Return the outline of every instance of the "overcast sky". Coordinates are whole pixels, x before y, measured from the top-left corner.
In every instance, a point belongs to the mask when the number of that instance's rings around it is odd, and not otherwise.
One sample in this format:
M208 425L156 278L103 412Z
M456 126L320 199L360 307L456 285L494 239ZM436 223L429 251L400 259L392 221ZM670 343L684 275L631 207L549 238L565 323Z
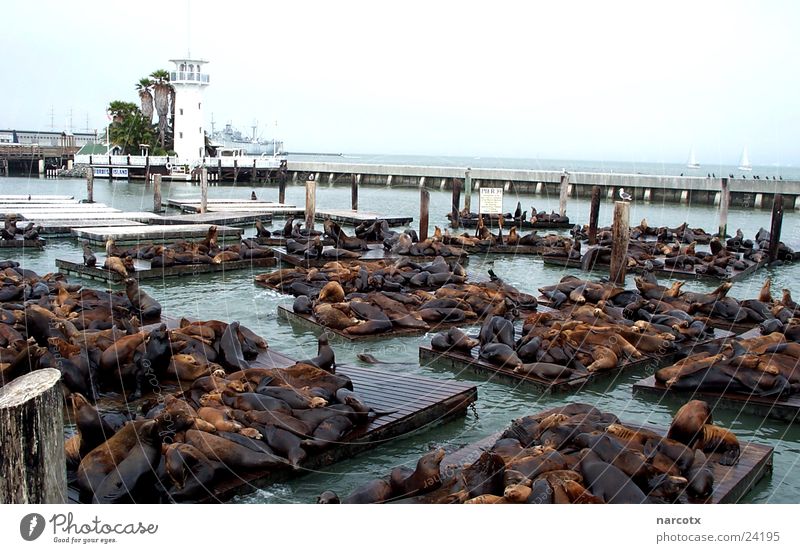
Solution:
M134 86L138 79L188 51L211 62L205 67L211 78L204 103L208 127L213 113L218 126L230 120L244 132L257 119L263 137L279 134L290 151L381 153L684 162L693 144L701 163L736 163L745 144L754 165L800 164L799 136L800 124L800 17L796 2L622 2L526 2L526 8L497 1L440 5L432 1L352 4L341 0L316 4L295 1L265 2L216 1L48 2L4 3L0 44L3 54L0 127L49 129L51 105L56 128L66 127L72 108L74 129L95 128L105 125L105 107L111 99L138 101Z

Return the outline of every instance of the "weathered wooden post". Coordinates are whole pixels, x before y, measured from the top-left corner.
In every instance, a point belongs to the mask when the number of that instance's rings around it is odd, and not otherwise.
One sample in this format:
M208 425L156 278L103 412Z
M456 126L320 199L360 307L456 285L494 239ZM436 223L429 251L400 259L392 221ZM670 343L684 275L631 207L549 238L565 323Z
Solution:
M94 203L93 198L93 181L94 177L93 172L93 168L89 167L87 175L87 203Z
M770 262L777 260L777 254L781 236L783 212L784 212L782 194L776 193L774 197L770 233L770 237L768 253Z
M52 367L29 373L19 377L0 389L0 428L2 432L0 443L0 504L25 503L67 503L66 465L64 445L63 398L60 382L60 372Z
M471 197L472 189L471 168L467 168L465 172L465 178L464 182L465 188L464 207L466 212L469 213L471 212Z
M307 230L313 230L314 226L316 207L316 181L313 172L308 177L305 184L306 189L305 216L305 224Z
M200 213L203 214L207 212L208 192L208 171L205 166L201 168L200 174L201 196Z
M719 239L724 242L727 235L727 225L730 196L730 191L728 185L728 178L722 178L721 181L720 204L719 226L718 233Z
M354 212L358 210L358 183L356 173L352 174L351 191L351 208Z
M588 243L590 245L596 245L600 201L601 193L601 187L595 184L592 188L591 202L590 205L589 227L588 234L589 232Z
M610 265L610 278L611 282L622 285L625 279L627 264L627 254L629 237L630 233L629 221L630 203L622 201L616 201L614 204L614 210L612 228L612 247Z
M428 239L429 221L429 207L430 195L429 191L424 188L420 190L420 216L419 239L421 241Z
M156 173L153 178L153 211L157 213L162 212L162 199L161 192L162 176L160 173Z
M150 181L150 162L149 155L146 156L145 165L145 188L149 187Z
M559 213L562 217L566 215L566 209L568 196L569 182L569 173L565 172L561 175L560 184L559 207Z
M451 226L454 228L459 228L460 217L459 215L460 201L461 183L459 179L452 179L452 186L451 219L452 217Z

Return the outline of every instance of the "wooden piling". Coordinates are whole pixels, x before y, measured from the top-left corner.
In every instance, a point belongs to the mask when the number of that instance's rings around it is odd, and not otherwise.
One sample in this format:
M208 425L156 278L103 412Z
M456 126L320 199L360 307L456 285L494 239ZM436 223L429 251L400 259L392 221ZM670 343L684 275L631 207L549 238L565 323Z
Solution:
M356 174L353 174L351 184L351 208L354 212L358 210L358 183Z
M316 182L313 174L310 174L305 184L306 188L305 217L305 225L307 230L313 230L316 210Z
M93 182L94 178L93 173L93 168L89 167L87 175L87 203L94 203L93 196Z
M452 200L451 213L452 219L451 223L453 228L459 228L459 218L461 183L459 179L452 179Z
M153 211L157 213L162 212L162 200L161 191L162 175L159 173L155 173L153 180Z
M149 186L150 182L150 162L149 155L147 155L145 161L145 185L146 189Z
M562 217L566 215L566 209L568 196L569 184L569 173L564 172L561 176L560 185L559 208L559 213Z
M64 444L63 397L60 382L60 372L52 367L29 373L19 377L0 389L0 427L4 433L0 443L0 504L27 503L67 503L66 465Z
M600 202L601 194L601 187L597 185L592 186L592 191L590 207L589 226L589 234L588 241L589 245L596 245Z
M464 183L465 187L464 208L467 213L471 213L471 199L472 189L471 168L467 168L465 172L465 178Z
M614 210L612 228L612 247L610 265L610 278L611 282L622 285L624 284L627 265L627 255L630 230L629 223L630 203L622 201L616 201L614 204Z
M206 167L202 167L200 173L201 197L200 213L203 214L207 212L208 188L208 171Z
M774 261L778 258L777 254L781 236L783 212L784 212L782 194L776 193L774 197L770 233L770 237L768 253L770 262Z
M286 189L287 175L283 170L279 174L279 196L278 201L281 205L285 203Z
M428 238L429 222L429 207L430 195L429 191L424 188L420 190L420 221L419 234L418 236L420 241L424 241Z
M718 235L720 240L724 242L727 235L727 227L728 213L730 198L730 191L728 185L728 178L721 178L720 205L720 209Z

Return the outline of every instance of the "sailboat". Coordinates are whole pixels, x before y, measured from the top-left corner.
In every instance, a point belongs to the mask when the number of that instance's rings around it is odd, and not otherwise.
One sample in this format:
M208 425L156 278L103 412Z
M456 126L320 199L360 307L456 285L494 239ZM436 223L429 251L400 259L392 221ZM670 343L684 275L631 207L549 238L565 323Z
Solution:
M748 153L746 145L743 149L739 163L738 169L744 171L752 171L752 166L749 160Z
M687 167L689 168L696 169L700 167L700 165L697 161L696 159L694 147L692 147L690 151L689 156L687 163Z

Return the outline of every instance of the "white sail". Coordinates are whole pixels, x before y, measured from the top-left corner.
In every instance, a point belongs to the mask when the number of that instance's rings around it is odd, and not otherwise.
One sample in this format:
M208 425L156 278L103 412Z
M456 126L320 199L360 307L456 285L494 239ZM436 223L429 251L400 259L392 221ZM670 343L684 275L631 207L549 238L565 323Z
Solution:
M738 169L745 171L752 171L752 166L750 162L746 145L743 149L739 163Z
M687 167L690 168L698 168L701 166L700 165L697 161L694 148L693 146L690 151L689 156L687 163Z

